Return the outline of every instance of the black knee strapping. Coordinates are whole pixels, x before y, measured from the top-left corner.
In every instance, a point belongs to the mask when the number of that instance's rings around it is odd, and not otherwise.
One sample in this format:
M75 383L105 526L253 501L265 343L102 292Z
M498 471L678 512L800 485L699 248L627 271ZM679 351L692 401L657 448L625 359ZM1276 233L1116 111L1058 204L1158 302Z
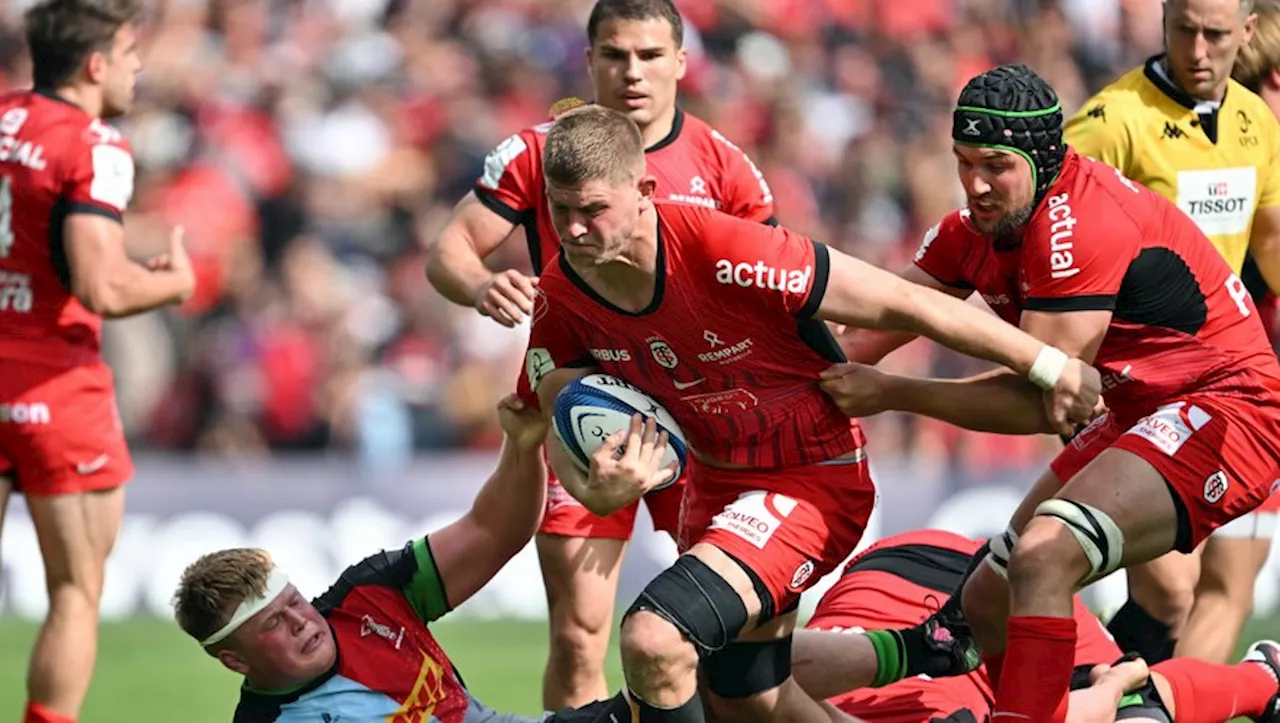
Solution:
M1117 612L1107 624L1107 629L1121 650L1134 652L1138 654L1152 666L1173 656L1176 641L1171 635L1171 627L1155 618L1137 603L1130 598Z
M670 622L693 643L700 657L725 648L741 631L748 619L746 607L736 591L717 573L696 557L683 554L676 562L653 579L639 595L624 615L624 620L637 612L646 611L656 614Z
M630 693L632 700L635 704L638 712L638 723L704 723L706 717L700 696L696 691L690 700L676 708L670 709L660 708L650 705L638 697L634 692ZM621 718L618 720L630 720L630 718Z
M560 711L546 719L545 723L613 723L623 721L630 721L632 716L630 705L622 693L606 701L597 701L576 709L568 708Z
M782 639L760 642L734 642L722 650L708 656L702 661L709 689L720 697L728 699L746 698L779 687L791 674L792 635Z
M978 723L978 720L973 712L968 707L954 712L945 718L931 718L929 723Z

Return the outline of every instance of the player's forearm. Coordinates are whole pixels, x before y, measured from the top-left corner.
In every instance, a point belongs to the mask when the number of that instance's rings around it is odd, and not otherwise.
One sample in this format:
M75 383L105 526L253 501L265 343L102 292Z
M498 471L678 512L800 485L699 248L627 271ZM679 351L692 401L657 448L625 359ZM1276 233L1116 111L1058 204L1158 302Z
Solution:
M878 364L883 358L916 338L916 334L909 332L868 329L855 329L846 333L839 341L849 361L870 365Z
M186 276L179 272L171 270L153 271L130 261L117 271L84 281L73 283L76 296L89 310L106 318L127 317L168 305L183 303L191 294L191 285Z
M1025 376L1030 372L1039 355L1047 347L1044 343L989 313L947 294L917 285L904 285L901 294L893 305L885 309L882 322L879 327L928 337L961 353L997 363Z
M426 277L438 292L453 303L464 306L473 306L483 287L493 276L493 272L488 269L465 233L458 229L447 227L428 250L426 266Z
M927 416L970 430L1004 434L1035 434L1052 432L1044 408L1042 391L1026 379L1018 376L1007 369L999 370L960 380L929 379L892 375L886 382L890 385L887 395L896 410Z
M1253 252L1254 261L1269 290L1274 294L1280 294L1280 237Z
M878 669L877 655L873 645L865 635L839 632L802 629L794 633L792 647L792 673L798 685L813 699L822 700L872 685Z
M478 493L473 503L473 514L487 530L491 531L494 546L513 555L521 549L536 532L545 506L546 482L545 466L542 461L540 446L521 447L508 438L504 442L497 468Z

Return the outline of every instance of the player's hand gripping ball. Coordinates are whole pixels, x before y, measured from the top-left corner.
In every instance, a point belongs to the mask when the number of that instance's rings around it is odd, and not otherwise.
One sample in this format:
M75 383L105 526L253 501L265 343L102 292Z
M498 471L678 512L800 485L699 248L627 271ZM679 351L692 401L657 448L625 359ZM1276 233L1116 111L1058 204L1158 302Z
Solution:
M573 463L584 472L589 471L591 458L604 441L616 433L628 431L633 414L655 419L659 431L667 432L668 442L660 466L676 464L676 472L670 479L651 490L663 489L681 477L688 458L688 449L684 434L671 414L653 398L629 383L610 375L595 373L577 379L566 385L557 395L553 417L553 429ZM620 448L618 454L624 453L626 449Z

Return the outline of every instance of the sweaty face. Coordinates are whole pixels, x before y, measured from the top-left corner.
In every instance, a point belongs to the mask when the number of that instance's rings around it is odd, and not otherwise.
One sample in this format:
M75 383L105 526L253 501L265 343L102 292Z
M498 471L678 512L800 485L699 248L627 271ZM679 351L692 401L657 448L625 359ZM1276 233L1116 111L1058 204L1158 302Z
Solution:
M1256 22L1256 16L1241 16L1239 0L1169 0L1165 9L1165 26L1167 61L1172 78L1193 97L1204 100L1221 100L1239 49L1248 42Z
M137 75L143 66L139 52L137 30L133 25L126 24L117 31L110 51L104 55L105 76L103 80L103 117L109 118L122 115L128 112L133 104Z
M959 177L966 194L971 223L983 233L1000 241L1013 242L1031 216L1035 194L1033 173L1030 164L1021 155L1005 150L955 145L954 150L957 161Z
M267 607L249 620L231 636L247 677L254 685L272 690L285 690L296 687L317 678L332 666L336 658L336 647L327 620L290 584L281 595Z
M575 187L559 187L548 179L546 186L550 213L563 249L570 262L577 266L585 267L602 265L615 260L629 248L645 199L636 183L615 184L605 180L593 179Z
M606 107L626 114L642 128L674 112L678 81L685 76L686 52L677 46L671 25L664 19L652 18L643 20L608 20L599 24L594 45L587 50L587 62L594 84L596 101Z

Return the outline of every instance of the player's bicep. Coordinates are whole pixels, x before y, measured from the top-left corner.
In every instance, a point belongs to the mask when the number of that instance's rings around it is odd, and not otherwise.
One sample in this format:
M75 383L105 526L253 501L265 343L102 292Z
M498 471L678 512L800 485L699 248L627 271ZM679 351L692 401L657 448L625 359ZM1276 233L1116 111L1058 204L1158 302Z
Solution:
M835 250L828 250L828 276L825 290L818 305L816 314L819 318L851 326L880 329L890 326L894 311L902 306L904 301L922 292L926 295L939 293L933 289L913 283L900 276Z
M465 243L482 259L486 258L506 240L515 228L516 222L495 211L492 204L485 204L473 190L462 198L455 207L451 216L438 237L429 247L429 251L439 253L445 251L442 247L452 243Z
M72 293L90 308L100 307L101 296L108 292L112 275L116 273L122 264L131 263L126 254L124 242L124 227L120 220L106 213L84 212L73 212L65 219L63 227L63 239L68 265Z
M1061 312L1031 311L1022 312L1020 326L1024 331L1040 340L1088 363L1092 363L1108 330L1112 315L1111 310L1094 310Z

